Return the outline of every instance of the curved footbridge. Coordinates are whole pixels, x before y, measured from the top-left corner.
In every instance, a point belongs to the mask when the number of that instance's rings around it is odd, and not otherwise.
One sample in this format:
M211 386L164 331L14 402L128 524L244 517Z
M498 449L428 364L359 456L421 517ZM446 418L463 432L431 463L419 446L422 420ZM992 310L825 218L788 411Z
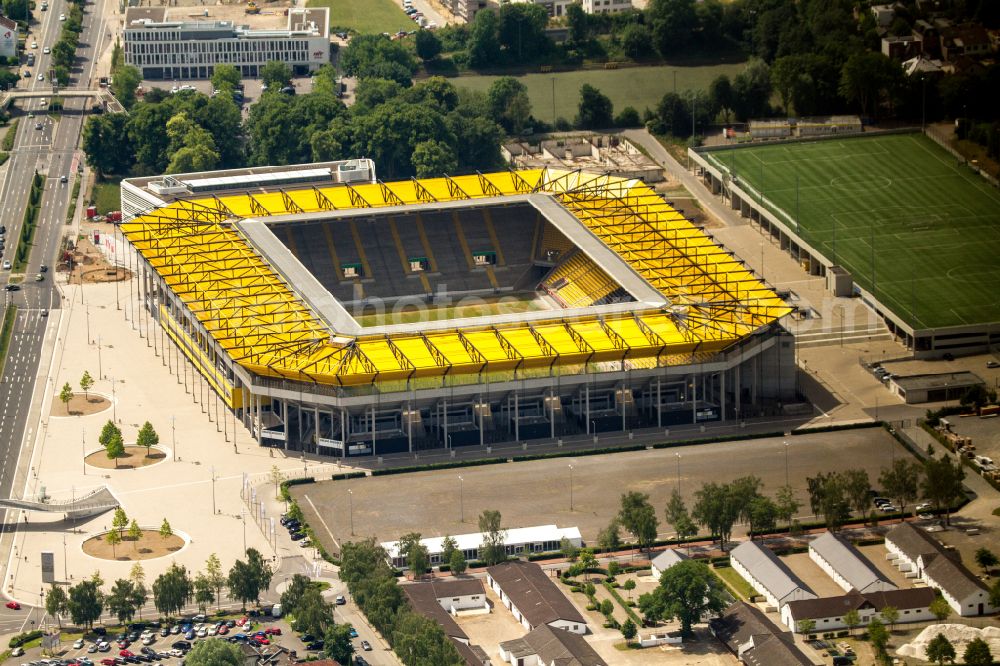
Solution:
M12 498L0 499L0 508L8 508L51 513L63 513L68 518L80 518L94 516L113 509L119 506L119 502L105 485L80 497L75 498L69 501L56 501L17 499Z

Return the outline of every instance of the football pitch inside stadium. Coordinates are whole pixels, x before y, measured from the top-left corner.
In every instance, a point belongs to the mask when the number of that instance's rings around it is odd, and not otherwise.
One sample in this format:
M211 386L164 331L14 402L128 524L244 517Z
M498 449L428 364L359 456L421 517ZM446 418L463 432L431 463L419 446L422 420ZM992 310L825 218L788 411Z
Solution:
M833 140L786 143L709 151L704 154L711 163L732 175L742 189L760 200L812 247L850 272L856 283L874 295L876 299L917 330L1000 321L1000 192L931 140L917 132Z

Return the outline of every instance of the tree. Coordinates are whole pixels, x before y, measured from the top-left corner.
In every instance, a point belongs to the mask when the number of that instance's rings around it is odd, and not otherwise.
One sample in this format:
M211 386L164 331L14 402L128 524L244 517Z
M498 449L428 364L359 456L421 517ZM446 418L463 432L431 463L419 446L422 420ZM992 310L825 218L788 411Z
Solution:
M599 610L606 618L610 618L614 610L613 602L609 599L604 599L600 604Z
M733 98L734 110L737 117L744 120L765 115L769 109L769 101L772 89L769 68L765 61L755 58L750 58L743 71L736 75L733 81Z
M868 640L872 645L877 655L884 654L890 638L889 632L879 620L878 618L872 618L867 627Z
M883 491L894 500L895 504L901 511L905 511L907 504L917 499L919 494L920 478L922 469L919 463L906 459L895 459L890 468L883 470L879 477L879 483Z
M571 563L576 562L579 554L579 549L571 540L564 536L560 541L560 550L563 557Z
M405 559L412 575L416 579L422 578L429 566L429 554L426 546L421 543L421 535L418 533L409 533L400 538L397 547L399 555Z
M196 575L193 583L195 600L198 605L201 612L205 613L208 605L215 601L215 595L213 586L211 581L206 574L200 573Z
M136 609L141 620L141 610L147 601L148 599L148 591L143 583L132 581L131 592L131 600L133 605Z
M100 618L103 609L104 599L97 582L93 580L84 580L69 589L69 597L67 606L72 622L77 625L84 625L88 630L92 628L94 621Z
M750 513L748 522L751 538L754 533L762 534L775 530L778 509L774 501L767 497L755 497L750 504Z
M448 561L451 572L456 575L461 575L467 570L467 561L464 552L456 549L452 553Z
M647 11L647 21L651 25L654 45L663 58L668 58L683 52L691 42L697 24L697 19L695 11L695 0L650 0Z
M963 654L963 662L969 666L989 666L994 663L989 644L980 637L977 637L968 643Z
M589 581L589 574L591 570L597 567L597 561L592 549L585 548L580 550L579 557L578 566L585 575L585 579Z
M613 124L613 105L610 99L604 95L596 88L588 84L584 84L580 90L580 99L576 121L576 126L582 129L601 129L609 127Z
M197 642L185 657L185 663L189 666L241 666L245 663L243 653L237 645L218 638L209 638Z
M614 126L622 128L635 127L640 127L642 123L638 110L630 106L625 106L615 117L613 122Z
M415 37L415 49L418 56L425 62L434 60L441 52L442 46L440 41L433 31L427 30L418 30Z
M450 173L454 173L457 167L457 160L453 150L444 142L433 140L426 140L416 144L413 149L412 160L416 177L423 178L441 177Z
M116 469L118 465L117 459L125 454L124 444L120 435L115 434L107 446L106 453L108 458L114 460Z
M548 20L548 12L544 7L530 3L521 4L505 3L500 8L497 25L497 36L507 60L522 63L535 59L551 46L551 41L545 33Z
M267 588L270 582L271 574L270 569L264 561L259 552L252 548L247 550L247 561L237 560L230 570L227 581L230 592L230 596L240 601L245 609L247 602L252 601L257 602L261 591Z
M393 80L406 87L412 84L411 77L418 64L409 49L401 42L391 40L381 35L355 35L347 47L340 52L340 65L345 74L359 79L380 78Z
M120 438L122 434L119 428L115 425L113 421L108 420L103 427L101 433L98 438L99 443L106 448L116 434ZM116 517L117 515L117 509L116 511Z
M279 490L279 484L285 479L285 475L280 470L277 465L273 465L270 471L269 476L270 480L274 483L275 491L275 500L280 499Z
M654 509L650 503L648 495L634 491L629 491L620 497L620 508L617 518L618 523L632 535L640 549L648 551L656 537L658 529L658 522Z
M681 631L684 636L692 636L691 626L707 615L720 613L726 605L720 581L709 569L705 563L693 560L687 560L674 565L662 573L658 587L651 592L639 597L639 606L647 620L669 619L678 619L681 623Z
M113 552L113 558L117 559L116 558L116 547L121 543L122 539L120 532L116 529L112 529L106 533L105 540L108 544L112 546Z
M133 518L130 523L128 529L128 539L136 543L142 538L143 531L142 530L135 519Z
M150 422L146 421L141 428L137 436L137 445L146 448L146 456L148 457L150 448L157 445L159 442L159 437Z
M329 628L324 636L324 640L325 644L324 648L327 656L341 664L347 664L351 663L351 657L354 652L354 648L351 635L351 626L347 624L338 624Z
M134 161L132 144L128 129L128 116L124 114L89 115L82 129L82 147L86 156L86 163L94 168L100 178L108 174L125 174L130 170Z
M48 614L56 618L61 628L61 616L68 612L68 598L65 591L59 586L52 584L45 597L45 609Z
M885 624L887 624L890 632L893 630L895 624L898 622L900 615L898 608L891 606L884 606L880 613L881 617Z
M622 634L625 639L627 644L630 644L632 640L637 635L637 628L635 624L631 619L627 619L621 626L621 630Z
M305 594L307 588L312 584L308 577L301 574L294 574L286 589L282 594L280 598L280 602L284 613L294 615L296 612L299 602Z
M483 540L479 553L479 557L488 567L506 561L507 557L505 546L506 530L501 527L501 513L496 510L484 510L479 517L478 522L479 530L483 535Z
M507 76L496 79L487 91L486 97L491 117L505 129L508 134L519 135L529 126L531 115L531 105L526 86L518 79L514 77Z
M603 551L608 552L616 550L620 547L621 543L617 519L613 519L606 528L602 529L598 535L598 544Z
M879 52L862 50L853 53L846 61L841 71L839 91L843 98L850 102L856 102L862 115L878 115L878 109L881 98L889 93L901 83L903 75L900 65Z
M692 519L676 488L672 493L665 510L665 516L667 523L673 527L678 541L683 541L689 537L694 536L697 532L697 527Z
M947 661L953 663L956 657L956 653L954 648L951 643L943 634L939 633L929 642L925 651L927 659L938 664L938 666L942 666Z
M261 69L260 75L264 85L267 85L268 89L277 91L283 88L291 85L292 72L289 65L281 61L268 61Z
M450 562L452 555L457 549L457 541L451 536L447 534L442 541L441 556L441 560L444 564Z
M135 66L126 65L117 68L114 73L111 88L115 97L122 105L126 110L130 110L136 103L136 91L142 80L142 74Z
M193 589L192 582L186 568L173 562L166 572L157 577L152 586L154 604L158 612L164 615L172 615L179 612L192 596Z
M859 625L861 621L859 611L852 609L843 614L843 620L844 623L852 634L855 627Z
M160 537L164 540L168 538L173 535L172 529L167 519L164 518L159 529L159 533Z
M867 511L871 502L871 497L870 492L871 486L867 471L863 469L849 469L842 472L842 476L845 496L853 510L859 515L864 515Z
M952 612L952 608L943 597L939 596L930 604L929 609L939 622L942 622L950 616Z
M221 158L213 136L199 124L190 118L187 113L182 111L171 117L167 123L167 134L170 140L168 151L169 162L165 170L169 173L210 170L217 166Z
M217 607L221 599L223 589L226 585L226 578L222 571L221 563L216 553L211 553L206 562L205 574L215 592Z
M696 494L696 501L693 508L692 517L699 523L710 530L712 537L720 542L720 547L724 550L739 512L738 506L728 484L719 484L711 482L703 484Z
M628 597L631 602L631 593L636 587L636 583L634 579L630 578L623 583L622 587L629 593Z
M232 91L236 89L241 81L241 76L239 71L234 65L228 64L216 64L214 68L211 80L212 85L215 90L220 91L227 90Z
M946 524L950 523L949 513L950 505L961 498L963 492L962 483L965 473L959 460L953 464L949 456L945 455L940 458L930 458L924 461L924 477L921 487L922 495L934 504L936 509L945 509L945 518Z
M709 85L709 100L712 107L720 110L724 118L724 122L728 125L732 114L733 104L733 94L732 83L727 75L723 74L715 78Z
M815 620L809 619L804 619L798 621L796 626L798 633L806 634L810 634L815 630L816 624Z
M85 393L85 397L89 402L89 390L94 386L94 380L88 371L85 370L81 378L79 383L80 387Z
M500 59L500 43L497 35L498 27L498 17L493 11L488 12L477 12L469 32L468 49L470 66L474 68L488 67L497 63Z
M59 397L60 401L64 403L67 414L69 414L69 403L72 399L73 395L73 390L70 384L66 382L63 387L60 393Z
M608 579L612 579L616 577L621 571L621 565L615 560L610 560L607 565Z
M662 126L659 130L676 137L683 137L690 136L692 125L690 108L687 101L680 95L673 92L668 92L661 99L657 106L657 116Z
M791 529L792 520L800 507L800 503L795 499L794 492L790 485L785 485L778 488L775 497L776 516L788 525L788 528Z
M133 585L131 581L126 579L119 579L115 581L110 593L106 596L106 604L109 611L116 616L119 622L123 624L130 622L134 616L137 610L134 604Z
M319 636L324 635L328 628L333 625L333 618L330 605L324 601L317 587L309 585L296 606L296 623L298 628L304 632Z
M977 564L981 569L984 575L988 575L990 569L999 563L996 555L990 550L984 547L982 547L976 550L974 557Z
M828 529L835 532L850 516L850 504L847 498L844 480L840 473L821 473L814 477L807 478L807 484L810 497L810 506L815 514L824 516Z
M960 405L969 409L973 409L978 414L984 406L991 401L990 392L982 385L975 385L968 388L960 398Z

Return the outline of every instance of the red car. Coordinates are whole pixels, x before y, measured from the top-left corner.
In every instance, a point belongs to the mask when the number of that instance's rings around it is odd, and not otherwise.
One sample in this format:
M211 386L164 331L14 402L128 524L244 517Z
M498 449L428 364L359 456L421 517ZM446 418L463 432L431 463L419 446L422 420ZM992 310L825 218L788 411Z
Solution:
M21 608L20 604L18 602L14 601L10 601L6 603L6 607L9 609L16 610L20 610Z
M101 660L100 664L102 664L102 666L115 666L115 660L111 658L106 658Z
M247 623L249 619L247 616L242 617L236 621L237 626L243 626Z
M217 634L218 632L218 635L224 635L228 634L229 630L229 628L225 625L223 625L218 628Z
M282 630L278 627L269 627L263 632L267 635L273 635L278 636L282 635Z
M130 651L126 649L122 649L119 653L119 656L124 657L131 657L135 655Z

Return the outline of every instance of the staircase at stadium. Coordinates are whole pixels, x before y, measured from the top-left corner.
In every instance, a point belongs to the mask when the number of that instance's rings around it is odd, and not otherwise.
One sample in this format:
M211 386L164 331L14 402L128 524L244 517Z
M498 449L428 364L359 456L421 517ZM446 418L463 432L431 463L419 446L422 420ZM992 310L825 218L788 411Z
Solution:
M893 336L880 319L878 324L866 324L842 327L837 327L816 331L800 332L795 335L796 347L800 349L828 346L836 346L842 344L855 344L864 342L893 341Z

